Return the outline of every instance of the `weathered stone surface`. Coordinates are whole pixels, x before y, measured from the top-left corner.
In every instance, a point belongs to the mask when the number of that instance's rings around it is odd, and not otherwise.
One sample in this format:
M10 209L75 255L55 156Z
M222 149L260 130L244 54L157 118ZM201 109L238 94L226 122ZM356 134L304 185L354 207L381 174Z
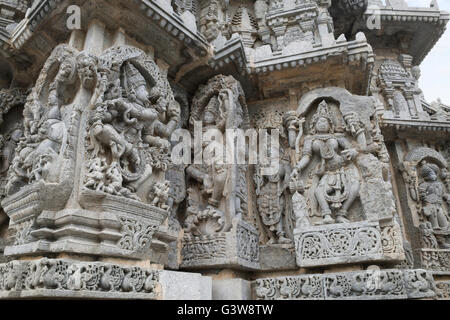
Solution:
M437 296L439 299L446 300L450 300L450 281L437 281L436 284L437 292Z
M213 282L211 278L200 274L193 273L177 272L164 270L160 272L160 281L162 289L162 300L212 300L212 290Z
M97 262L79 262L67 260L44 259L32 261L13 261L0 265L0 296L7 299L28 298L71 298L84 299L88 298L103 299L143 299L152 300L160 298L161 288L159 271L143 269L138 267L129 267Z
M442 35L450 16L433 0L428 8L409 7L405 0L212 1L200 0L97 0L12 0L0 2L0 298L161 299L347 299L448 299L450 232L450 107L441 101L427 102L420 86L420 63ZM71 8L80 9L81 17L76 12L67 19ZM257 279L251 286L245 279ZM141 268L150 265L159 271Z
M218 268L222 267L231 268L238 268L258 270L260 268L259 259L259 253L258 234L253 226L243 221L234 220L231 231L195 237L196 236L185 236L182 241L181 258L182 256L181 268L191 269L208 268Z
M276 246L260 246L260 253L259 257L260 265L261 270L292 270L297 269L295 249L294 245L280 245Z
M377 270L329 274L317 274L275 278L260 279L253 282L253 291L255 299L271 300L335 300L358 299L362 300L381 299L406 299L427 298L434 297L436 293L435 283L430 272L423 270L405 270L403 271L394 269L386 270L381 270Z
M251 282L241 279L229 279L227 280L213 280L212 291L212 300L252 300L251 289Z
M421 249L420 253L421 257L422 267L433 272L433 274L437 274L450 275L450 250L434 249Z
M362 222L358 223L354 223L335 225L327 225L314 227L304 228L295 231L297 261L297 265L301 267L312 267L343 264L351 264L361 262L376 261L380 261L384 260L381 230L378 223L374 222Z

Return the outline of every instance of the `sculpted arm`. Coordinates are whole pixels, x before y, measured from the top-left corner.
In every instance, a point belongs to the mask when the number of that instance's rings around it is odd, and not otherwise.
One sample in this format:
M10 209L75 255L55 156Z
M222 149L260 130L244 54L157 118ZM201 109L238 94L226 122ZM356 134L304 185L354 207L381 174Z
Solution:
M423 201L426 198L427 190L426 186L424 184L420 184L418 188L419 195L419 199Z
M302 155L303 153L303 155L301 159L297 164L294 169L292 173L292 176L299 175L297 174L303 170L303 169L307 167L311 160L313 150L312 147L312 140L310 139L306 139L304 145Z
M173 101L169 106L167 113L169 120L167 124L161 123L163 122L158 121L155 126L155 133L164 138L169 138L178 125L181 121L181 117L180 114L181 112L179 103L175 101Z
M187 167L186 172L187 174L199 182L204 182L202 181L206 178L206 174L201 171L194 166L192 165Z
M358 151L355 150L352 145L347 138L343 137L338 137L337 140L339 144L340 147L344 149L345 150L341 153L347 158L348 161L355 159L358 154Z

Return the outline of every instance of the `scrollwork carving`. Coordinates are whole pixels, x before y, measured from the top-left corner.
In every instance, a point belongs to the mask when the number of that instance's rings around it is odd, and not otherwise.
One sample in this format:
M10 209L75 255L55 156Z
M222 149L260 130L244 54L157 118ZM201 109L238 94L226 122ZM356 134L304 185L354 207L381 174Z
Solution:
M142 222L129 218L125 217L121 217L120 220L122 227L121 229L122 237L118 242L118 246L123 249L133 251L145 251L150 245L153 234L158 226L154 225L147 225Z
M125 197L159 206L165 206L165 182L156 177L167 170L170 163L170 135L180 123L180 105L175 101L167 80L161 75L155 62L138 49L124 46L107 50L99 59L100 70L104 70L102 76L102 88L89 121L89 131L86 142L90 157L86 170L85 187L94 190ZM85 63L87 82L90 78L91 64Z
M143 293L155 298L157 294L156 290L159 280L159 273L155 271L143 269L136 267L123 267L116 265L97 262L89 263L47 259L45 258L34 261L14 261L7 264L0 265L0 294L6 292L15 291L19 292L24 291L31 293L35 291L42 296L43 290L57 291L63 295L65 291L67 297L77 297L78 293L85 294L93 294L93 297L108 297L108 294L119 293L123 294L130 293Z

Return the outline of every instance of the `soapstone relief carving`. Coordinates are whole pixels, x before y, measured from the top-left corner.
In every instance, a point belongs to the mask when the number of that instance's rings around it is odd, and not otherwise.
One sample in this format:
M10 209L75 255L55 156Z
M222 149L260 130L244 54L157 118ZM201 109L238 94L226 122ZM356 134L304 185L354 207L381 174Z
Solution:
M155 295L159 279L159 273L156 271L147 270L136 267L127 267L105 263L97 262L90 263L82 262L75 262L67 260L56 260L44 258L34 261L27 261L18 262L16 261L1 265L0 280L0 291L6 291L51 290L63 292L67 292L67 297L77 297L78 292L86 294L94 293L93 297L101 297L101 293L143 293Z
M0 113L0 125L2 125L2 130L0 136L0 155L1 159L0 166L0 198L3 199L6 195L6 188L8 172L11 166L15 156L17 148L23 136L23 107L26 101L27 95L29 91L25 89L2 89L0 92L0 102L2 106L2 109Z
M169 183L161 180L152 181L153 177L166 172L170 162L169 158L171 145L169 141L170 136L180 122L180 106L168 92L164 92L167 88L159 77L156 64L151 60L138 52L125 48L111 49L100 57L104 64L112 64L112 69L105 77L104 91L100 96L92 116L89 121L90 125L87 142L90 158L86 177L85 188L148 203L167 210L168 191Z
M409 191L409 196L414 204L420 223L421 236L423 244L423 248L437 249L441 248L446 249L450 248L449 243L449 227L448 202L449 198L448 189L446 185L446 169L447 163L444 157L434 149L422 147L410 151L405 157L405 160L402 165L403 177Z
M353 96L344 90L334 88L314 90L301 99L299 111L288 111L284 117L284 125L286 129L290 147L295 153L296 163L290 178L290 188L293 194L292 203L297 224L294 233L298 265L303 267L336 263L348 263L372 256L372 260L397 259L404 259L404 252L398 224L393 219L396 214L396 208L390 180L389 156L375 115L375 104L372 98ZM379 221L387 222L381 229ZM357 113L356 108L362 108Z
M338 136L334 134L334 124L326 101L324 100L319 104L317 112L312 118L309 131L310 135L305 138L301 159L296 165L292 173L292 178L297 179L302 172L309 164L313 155L318 154L320 158L321 163L315 174L319 179L318 184L314 191L315 198L320 208L320 212L323 218L323 223L328 224L336 222L339 223L346 223L350 221L347 219L348 211L359 194L360 185L358 175L351 163L356 157L358 153L352 146L346 137L342 135ZM335 218L331 217L334 212ZM338 152L342 149L341 153Z
M279 164L279 168L276 173L269 176L263 174L261 165L255 166L255 172L254 177L256 189L257 203L257 209L268 238L266 245L289 244L293 243L291 238L292 228L290 228L292 220L292 211L290 201L289 179L291 170L289 160L284 156L284 152L282 149L275 153L280 155L282 159L276 159ZM273 157L271 150L275 147L269 146L269 157ZM273 163L273 159L270 158L269 163ZM269 142L272 139L268 138Z
M253 278L247 290L232 290L233 294L265 300L424 299L448 299L450 263L450 188L448 126L450 119L450 107L439 100L428 104L420 87L420 63L445 30L448 18L434 0L427 10L407 6L406 1L328 0L210 0L170 0L140 1L120 5L110 1L102 8L82 0L79 7L92 13L78 30L70 31L61 24L65 19L50 0L28 1L10 0L0 5L0 298L133 299L165 299L195 273L219 272L233 281ZM280 165L271 175L264 174L266 163L232 164L214 147L226 147L230 140L224 138L227 129L278 129L281 145L268 147L268 161ZM172 163L172 151L179 141L171 139L174 132L191 135L190 163ZM383 28L370 30L368 5L378 5ZM212 293L211 283L195 274L202 295ZM151 265L171 272L143 269L141 265ZM180 279L167 288L172 275ZM115 18L121 16L124 22L119 27ZM227 290L231 281L221 279Z
M66 125L63 120L62 107L67 105L73 99L74 93L69 88L73 88L77 80L76 51L63 45L57 48L47 62L32 92L27 100L24 113L24 137L19 143L16 156L13 161L6 189L8 195L12 195L28 184L41 181L49 183L57 183L59 179L56 174L61 172L63 164L64 152L68 142Z
M191 164L185 169L188 177L188 215L185 221L186 229L194 234L210 234L229 230L232 218L242 216L241 203L229 203L233 201L240 200L240 198L233 199L230 194L235 186L232 185L232 176L237 174L237 178L245 179L245 175L236 173L236 165L226 164L224 141L217 141L210 137L210 141L205 136L212 133L221 135L225 135L225 130L241 128L245 120L246 106L242 89L237 81L233 78L219 75L209 81L207 85L200 87L192 103L190 124L194 126L195 122L201 123L203 132L202 147L199 151L204 157L204 164ZM220 144L219 149L214 148L216 142Z

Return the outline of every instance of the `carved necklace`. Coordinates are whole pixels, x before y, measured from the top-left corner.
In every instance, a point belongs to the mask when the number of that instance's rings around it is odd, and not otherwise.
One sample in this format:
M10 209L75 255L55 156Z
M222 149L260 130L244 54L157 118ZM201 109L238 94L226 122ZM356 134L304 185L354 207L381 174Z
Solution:
M328 141L329 139L334 138L334 135L332 134L317 134L312 137L316 140Z
M318 144L319 144L320 154L322 158L322 159L329 160L335 158L336 154L335 150L331 145L330 147L329 140L333 138L334 138L334 136L329 134L325 135L317 135L314 137Z

